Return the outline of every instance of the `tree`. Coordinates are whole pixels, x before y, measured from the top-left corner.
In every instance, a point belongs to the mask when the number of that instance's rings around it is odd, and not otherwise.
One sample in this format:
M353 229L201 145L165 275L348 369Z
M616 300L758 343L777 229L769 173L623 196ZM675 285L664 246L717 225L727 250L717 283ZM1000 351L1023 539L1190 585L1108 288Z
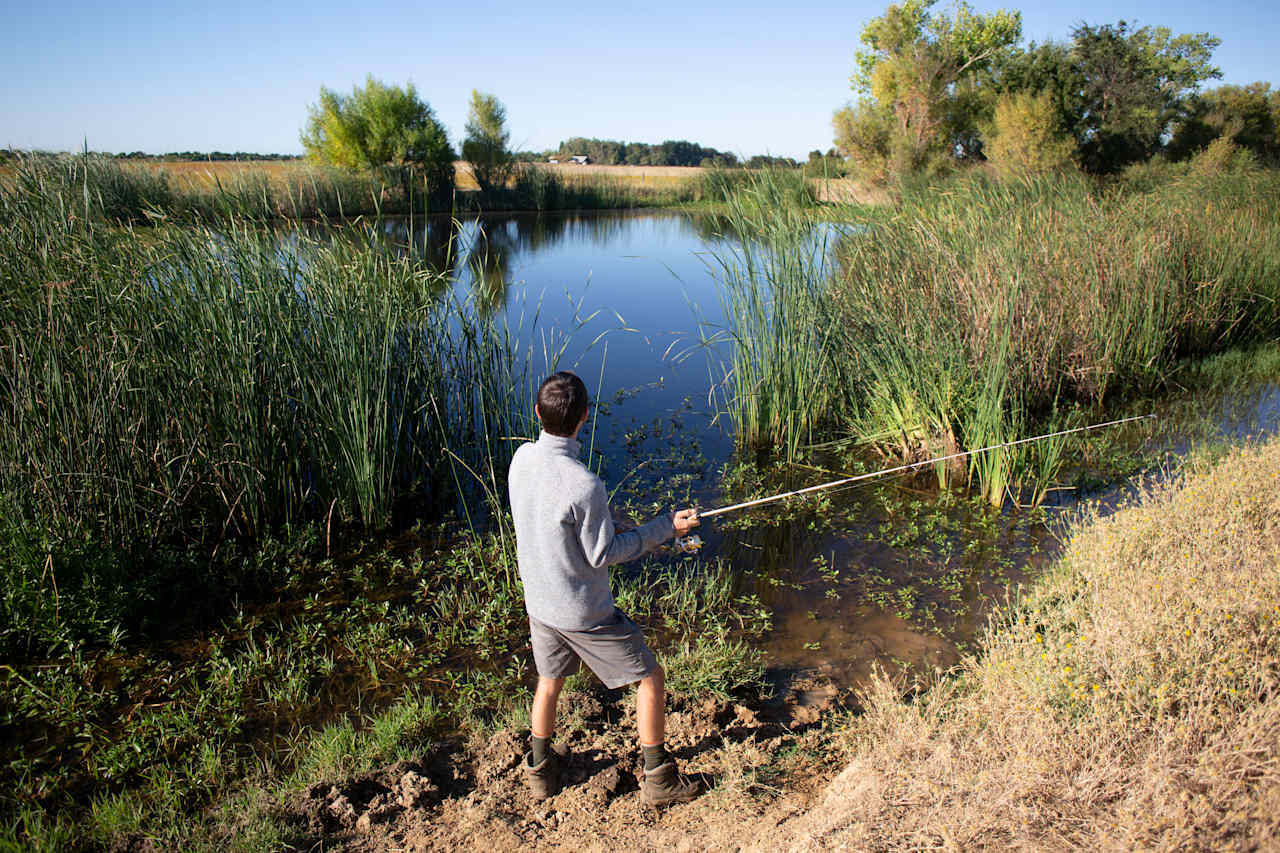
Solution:
M399 180L405 192L409 193L416 177L425 181L429 195L438 195L452 191L454 154L445 133L428 104L420 100L412 83L403 88L384 84L369 75L363 87L357 86L346 96L322 87L319 102L309 107L307 125L300 138L310 158L347 169L371 172L389 180Z
M1080 161L1090 172L1110 173L1157 153L1188 98L1204 80L1222 76L1220 70L1210 64L1213 51L1221 41L1207 33L1185 34L1174 37L1167 27L1144 27L1132 31L1124 20L1115 25L1080 26L1073 33L1072 59L1079 72L1081 88Z
M894 143L894 120L891 111L869 99L863 99L855 105L846 106L834 114L832 120L837 150L843 155L848 157L853 166L864 178L875 181L883 181L896 171L891 165Z
M1060 169L1070 164L1075 148L1074 141L1061 129L1055 104L1047 92L1036 94L1025 91L1001 96L995 105L993 125L985 155L1002 170L1018 172L1040 172Z
M1053 106L1058 126L1078 144L1083 134L1084 100L1084 75L1074 60L1070 43L1048 42L1038 44L1033 42L1024 50L1014 50L1005 55L993 71L991 89L998 101L1000 97L1025 93L1044 96Z
M505 125L506 109L496 97L473 90L465 129L466 137L462 145L462 157L471 164L472 172L481 191L487 194L493 187L505 187L514 166L514 158L508 147L509 135Z
M975 92L979 75L984 72L1021 36L1021 14L1004 10L981 16L961 1L953 18L929 11L937 0L906 0L901 5L890 5L884 16L871 20L860 35L865 48L856 55L858 69L851 79L852 87L864 97L860 103L835 114L836 144L856 161L887 162L892 171L923 169L929 159L970 153L956 145L963 138L971 138L976 127ZM873 147L866 151L855 150L868 142Z
M1253 153L1260 162L1280 163L1280 91L1271 91L1270 83L1256 82L1245 86L1225 85L1190 99L1184 114L1175 125L1173 137L1168 146L1169 155L1174 159L1183 159L1205 148L1216 139L1224 138L1236 145Z

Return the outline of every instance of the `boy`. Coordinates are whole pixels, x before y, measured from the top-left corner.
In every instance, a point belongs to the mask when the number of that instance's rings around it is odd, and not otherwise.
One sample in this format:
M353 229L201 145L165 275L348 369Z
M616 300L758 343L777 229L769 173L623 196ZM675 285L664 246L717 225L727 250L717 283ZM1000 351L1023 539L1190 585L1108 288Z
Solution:
M665 705L664 674L644 640L641 629L613 604L607 566L637 557L699 524L693 509L658 518L634 530L619 533L613 523L603 482L579 460L578 432L587 419L588 399L584 383L573 373L561 372L545 378L538 390L535 412L543 427L537 442L523 444L513 455L509 473L509 491L516 533L518 569L523 583L535 663L539 678L531 713L531 751L525 756L524 769L535 800L552 796L560 789L560 755L550 749L558 697L564 681L584 661L609 689L637 683L637 727L645 762L641 799L651 805L688 801L698 794L698 786L678 774L674 759L665 749Z

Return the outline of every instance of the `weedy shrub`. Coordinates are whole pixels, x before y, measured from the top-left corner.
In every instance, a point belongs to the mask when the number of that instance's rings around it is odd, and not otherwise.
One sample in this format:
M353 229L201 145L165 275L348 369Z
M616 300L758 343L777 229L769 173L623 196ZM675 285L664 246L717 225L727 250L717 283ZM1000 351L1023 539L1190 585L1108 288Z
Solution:
M916 849L921 837L952 838L957 845L1054 847L1150 849L1263 847L1280 832L1274 796L1280 785L1280 594L1280 440L1233 451L1210 469L1190 471L1180 482L1148 491L1140 502L1104 519L1085 519L1076 526L1059 565L993 620L979 652L964 659L958 673L938 679L908 703L882 678L865 695L866 715L851 722L854 760L828 793L821 832L828 846Z

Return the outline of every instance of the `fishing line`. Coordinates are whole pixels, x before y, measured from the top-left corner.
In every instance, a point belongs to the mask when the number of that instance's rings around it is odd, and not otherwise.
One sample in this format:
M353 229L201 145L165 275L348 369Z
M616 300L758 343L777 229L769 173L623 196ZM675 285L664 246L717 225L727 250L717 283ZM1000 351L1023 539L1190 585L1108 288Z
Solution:
M738 510L770 503L790 498L887 476L891 474L906 472L916 468L995 450L1077 433L1095 430L1132 422L1154 418L1154 413L1120 419L993 445L969 451L965 451L840 479L792 491L730 505L706 511L696 511L696 517L700 519L708 518Z

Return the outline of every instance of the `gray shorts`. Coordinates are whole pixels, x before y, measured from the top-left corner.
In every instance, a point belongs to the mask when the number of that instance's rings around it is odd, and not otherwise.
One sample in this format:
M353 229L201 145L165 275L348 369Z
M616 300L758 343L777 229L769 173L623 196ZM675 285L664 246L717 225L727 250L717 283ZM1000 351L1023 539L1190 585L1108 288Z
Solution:
M651 673L659 665L644 640L642 629L616 607L613 620L587 630L573 631L556 628L529 617L535 667L539 675L546 678L563 678L578 672L580 660L609 688L616 688L639 681Z

